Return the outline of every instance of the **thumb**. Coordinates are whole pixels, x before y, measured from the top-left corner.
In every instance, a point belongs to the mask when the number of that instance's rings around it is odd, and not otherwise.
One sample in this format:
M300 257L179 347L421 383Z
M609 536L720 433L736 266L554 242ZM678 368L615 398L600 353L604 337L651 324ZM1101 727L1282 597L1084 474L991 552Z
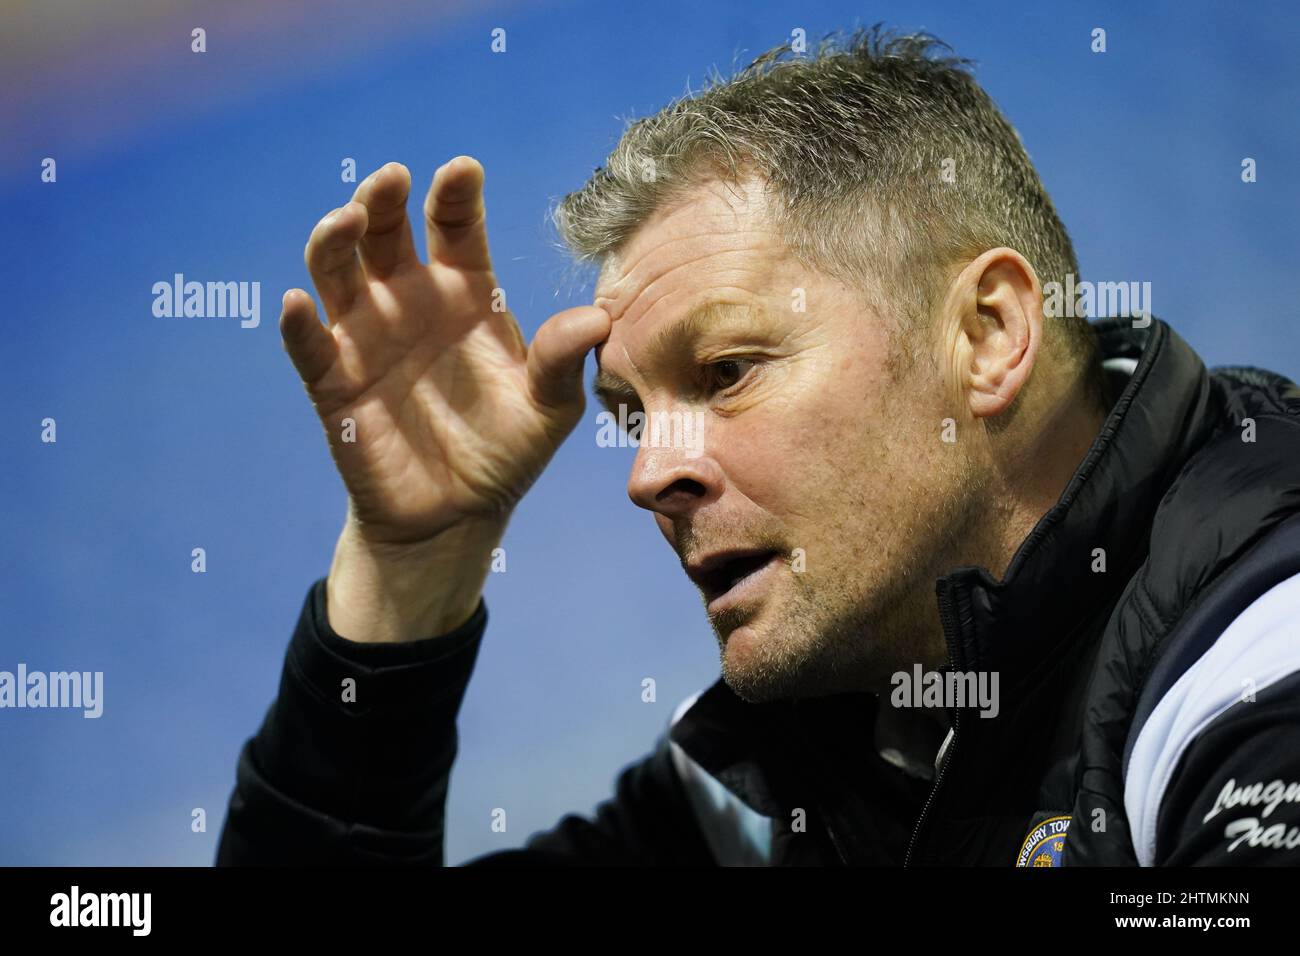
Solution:
M606 339L613 322L603 309L593 306L580 306L556 313L539 328L529 348L527 356L527 373L530 393L535 403L545 409L561 410L582 399L582 371L586 353Z
M338 345L330 331L319 321L314 301L304 290L294 288L284 294L280 326L283 345L305 385L312 387L330 369L338 358Z

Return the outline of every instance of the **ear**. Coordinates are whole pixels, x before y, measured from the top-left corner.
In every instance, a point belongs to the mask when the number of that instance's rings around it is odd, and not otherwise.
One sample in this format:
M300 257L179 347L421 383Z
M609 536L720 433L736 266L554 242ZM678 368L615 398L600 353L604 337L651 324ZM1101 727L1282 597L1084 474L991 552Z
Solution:
M1041 341L1043 301L1040 282L1028 260L1011 248L1000 247L981 254L960 273L949 296L953 355L958 388L975 418L998 416L1010 406L1030 377Z

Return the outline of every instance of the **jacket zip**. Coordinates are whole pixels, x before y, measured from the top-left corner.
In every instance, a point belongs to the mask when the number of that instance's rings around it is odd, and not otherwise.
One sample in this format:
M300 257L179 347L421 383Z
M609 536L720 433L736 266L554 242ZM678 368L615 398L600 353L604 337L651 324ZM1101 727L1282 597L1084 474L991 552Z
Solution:
M960 711L957 707L949 710L952 721L952 735L934 783L911 835L903 866L909 866L917 843L930 811L944 779L947 769L953 760L959 738ZM944 585L939 607L941 623L944 633L950 670L956 670L955 639L957 628L957 622L951 606L950 586Z

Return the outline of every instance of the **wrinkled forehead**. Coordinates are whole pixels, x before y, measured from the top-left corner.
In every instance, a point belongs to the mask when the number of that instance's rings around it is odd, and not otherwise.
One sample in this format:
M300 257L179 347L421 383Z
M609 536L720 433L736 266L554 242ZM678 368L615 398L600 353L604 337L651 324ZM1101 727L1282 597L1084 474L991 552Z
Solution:
M683 300L731 283L754 292L764 270L783 250L771 228L760 183L751 179L736 184L714 179L693 188L650 216L620 248L605 258L596 283L593 303L607 311L616 324L623 319L632 325L670 300L685 304Z

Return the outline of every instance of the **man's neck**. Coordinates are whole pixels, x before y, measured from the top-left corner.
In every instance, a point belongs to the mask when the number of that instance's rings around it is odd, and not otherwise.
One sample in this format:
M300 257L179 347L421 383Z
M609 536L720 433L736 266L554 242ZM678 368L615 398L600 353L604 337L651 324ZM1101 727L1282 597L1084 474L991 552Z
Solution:
M1004 436L1008 440L998 446L992 465L993 473L989 494L995 519L984 535L983 564L998 581L1003 580L1012 560L1029 534L1048 511L1056 505L1094 442L1106 418L1106 413L1087 398L1082 382L1075 382L1039 415L1033 428L1026 434Z

